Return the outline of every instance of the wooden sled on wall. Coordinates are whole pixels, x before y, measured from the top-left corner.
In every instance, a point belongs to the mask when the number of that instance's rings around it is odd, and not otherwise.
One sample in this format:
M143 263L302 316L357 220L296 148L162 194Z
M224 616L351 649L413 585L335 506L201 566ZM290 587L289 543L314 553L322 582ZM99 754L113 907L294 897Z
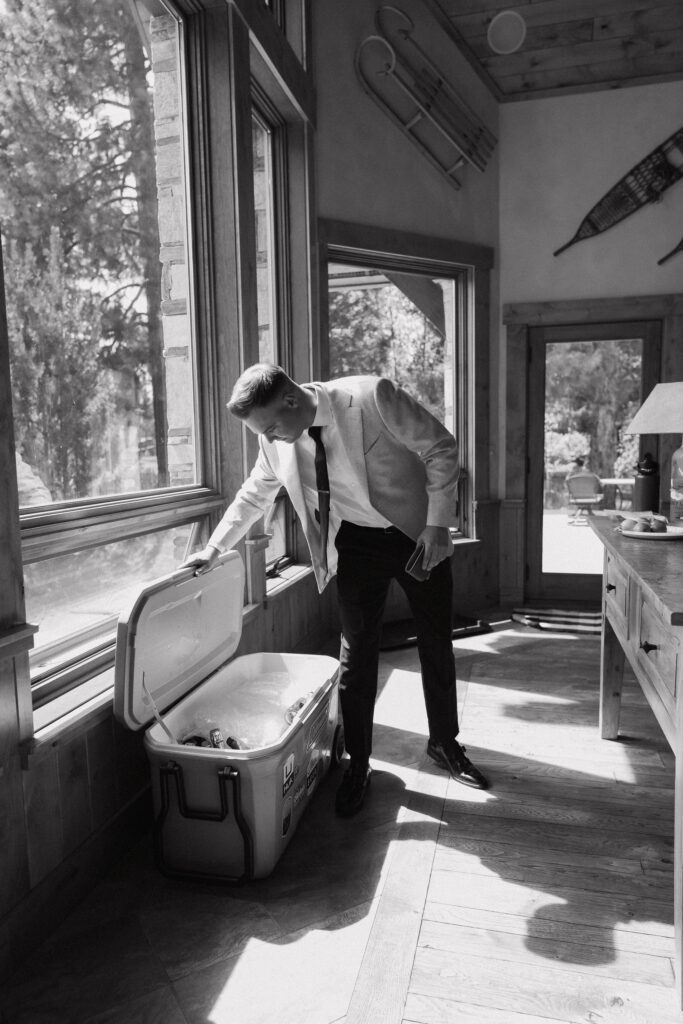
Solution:
M355 54L355 72L364 90L402 132L456 189L462 187L456 171L468 164L483 172L494 150L497 140L471 109L459 96L446 77L427 55L415 37L415 26L411 18L398 7L384 5L377 9L375 21L377 32L362 41Z

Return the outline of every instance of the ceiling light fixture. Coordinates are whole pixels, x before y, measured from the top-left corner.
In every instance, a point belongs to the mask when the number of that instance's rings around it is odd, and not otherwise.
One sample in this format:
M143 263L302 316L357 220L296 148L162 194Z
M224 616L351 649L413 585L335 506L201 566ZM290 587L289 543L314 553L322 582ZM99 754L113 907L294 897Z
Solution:
M488 26L487 38L490 48L497 54L504 55L516 52L522 45L525 39L527 29L525 20L519 13L513 10L504 10L495 15Z

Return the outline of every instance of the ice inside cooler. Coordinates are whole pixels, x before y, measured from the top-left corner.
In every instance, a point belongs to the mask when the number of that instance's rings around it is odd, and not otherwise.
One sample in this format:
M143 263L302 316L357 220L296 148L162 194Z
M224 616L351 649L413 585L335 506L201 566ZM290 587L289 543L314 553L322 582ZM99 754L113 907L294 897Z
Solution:
M268 668L264 664L264 657L257 655L239 658L239 675L230 664L219 670L197 691L187 696L177 708L163 716L163 721L181 745L196 738L204 740L205 744L195 743L190 745L211 745L210 737L217 728L228 747L241 750L256 750L276 744L291 725L303 715L325 679L320 677L320 667L317 661L297 663L295 678L281 655L268 654ZM151 731L151 738L162 741L166 739L158 724Z

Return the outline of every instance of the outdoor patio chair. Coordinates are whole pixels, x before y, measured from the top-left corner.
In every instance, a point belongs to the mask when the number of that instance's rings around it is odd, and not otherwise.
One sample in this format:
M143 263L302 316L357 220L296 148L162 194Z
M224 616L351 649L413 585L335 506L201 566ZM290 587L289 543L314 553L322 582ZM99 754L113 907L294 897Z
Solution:
M569 520L571 525L585 525L587 516L592 514L594 508L602 506L604 501L601 479L597 475L590 473L582 473L567 478L566 482L569 494L569 506L575 506L575 510Z

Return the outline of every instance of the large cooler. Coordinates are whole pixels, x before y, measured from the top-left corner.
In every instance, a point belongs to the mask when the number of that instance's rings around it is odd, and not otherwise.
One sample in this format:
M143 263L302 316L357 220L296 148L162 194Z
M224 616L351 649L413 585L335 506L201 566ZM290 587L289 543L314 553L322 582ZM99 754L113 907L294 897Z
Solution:
M144 743L152 775L155 855L161 871L174 876L235 882L269 875L292 837L304 809L332 760L337 761L344 746L338 711L337 660L321 655L258 653L231 659L240 641L243 608L244 566L237 551L222 554L212 570L196 577L191 569L179 570L145 587L118 622L114 708L117 718L134 731L147 726ZM206 742L217 728L228 746L221 748L185 744Z

